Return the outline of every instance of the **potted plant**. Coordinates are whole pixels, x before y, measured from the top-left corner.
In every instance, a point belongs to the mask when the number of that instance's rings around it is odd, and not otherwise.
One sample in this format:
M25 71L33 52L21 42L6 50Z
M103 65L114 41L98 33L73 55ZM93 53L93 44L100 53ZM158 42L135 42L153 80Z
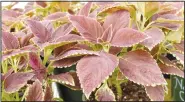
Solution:
M3 17L2 34L2 100L7 101L51 101L55 100L64 101L80 101L84 100L95 101L164 101L165 92L167 92L167 83L163 75L164 74L176 75L180 77L184 78L184 51L183 47L184 43L184 23L184 16L183 9L178 7L181 3L176 4L172 3L148 2L90 2L86 3L76 2L35 2L27 4L25 9L18 9L12 8L15 4L3 8L2 19ZM62 98L56 98L53 94L52 83L55 82L62 84L60 92ZM176 63L174 63L166 57L166 54L170 54L176 58Z

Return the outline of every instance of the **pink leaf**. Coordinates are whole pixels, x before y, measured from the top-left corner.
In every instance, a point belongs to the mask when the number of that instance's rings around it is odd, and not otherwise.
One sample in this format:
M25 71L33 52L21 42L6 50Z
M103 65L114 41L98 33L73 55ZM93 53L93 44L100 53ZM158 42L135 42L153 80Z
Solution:
M26 97L26 101L43 101L44 96L44 92L43 91L41 81L40 83L37 79L30 87L29 85L29 90L27 96Z
M184 53L184 40L182 40L181 43L178 43L174 44L174 46L177 50L178 51L182 53Z
M103 33L102 37L100 38L105 42L110 42L112 38L112 23Z
M17 72L18 73L14 73L10 75L5 79L4 84L5 91L8 93L13 93L17 91L25 85L27 84L27 81L31 79L34 75L33 73L29 73Z
M79 16L69 16L69 18L73 25L80 33L84 38L90 41L97 43L97 39L101 37L103 33L103 29L99 22L94 19L90 18L91 17Z
M2 75L1 79L1 83L2 82L10 75L14 72L13 68L11 68L4 74L0 74Z
M96 91L95 95L97 100L100 101L116 101L115 98L115 96L113 92L108 86L109 85L105 84L103 85Z
M71 23L68 23L63 25L59 27L58 27L52 35L52 39L53 41L63 36L68 34L72 31L73 27Z
M28 45L30 46L26 46L22 48L18 49L8 52L4 53L2 56L2 61L3 61L14 56L23 54L31 52L36 52L39 50L37 48L32 45Z
M2 43L3 43L6 50L16 49L20 47L19 45L19 41L18 40L13 34L6 32L2 32Z
M49 33L50 34L52 34L54 31L54 27L52 23L53 22L48 20L44 20L40 22L42 23L41 24L45 26L45 27Z
M92 3L93 2L89 2L85 4L79 12L78 16L79 15L89 16L87 15L89 15Z
M160 57L159 55L159 60L163 62L162 63L168 66L176 66L176 64L171 61L166 57L161 55Z
M64 52L69 49L73 47L77 44L77 42L73 42L73 43L66 44L62 46L58 47L54 49L53 53L55 57L59 55L59 54Z
M121 47L117 47L111 46L110 51L109 49L109 53L114 54L115 55L119 53L122 49Z
M154 27L166 28L167 29L176 31L177 30L181 27L181 25L176 23L169 23L163 22L159 23L161 22L156 22L150 25Z
M137 50L135 51L131 51L127 53L126 53L122 59L120 59L120 65L119 63L120 70L124 75L126 77L130 80L138 84L149 86L154 86L164 84L166 84L166 82L163 76L161 71L156 62L148 52L141 50Z
M68 71L67 73L63 73L55 75L52 75L47 78L51 79L53 81L63 84L68 84L74 86L75 85L73 77Z
M42 61L38 55L38 54L31 52L29 54L29 63L33 70L37 70L45 67L42 65Z
M105 21L103 25L104 29L108 28L112 23L113 35L120 29L123 28L128 27L130 19L130 13L128 11L124 10L121 10L117 11L106 17Z
M51 87L52 86L48 84L46 87L44 97L44 101L52 101L53 97L53 92Z
M133 29L129 28L123 28L119 30L114 35L110 43L113 45L111 46L122 47L129 47L135 44L139 44L138 43L143 41L149 37L143 33Z
M84 57L85 56L80 56L76 57L66 58L54 61L52 65L53 67L62 68L64 67L65 68L69 67L77 63L80 59Z
M83 50L77 50L75 49L73 50L74 49L67 51L63 53L62 53L52 60L59 60L65 58L73 57L78 56L91 55L99 55L99 53L94 51L90 51L82 49Z
M27 20L27 23L33 33L36 37L38 37L41 42L45 42L49 40L51 38L51 34L44 25L42 25L39 21L31 20Z
M177 58L177 61L178 59L181 63L182 64L184 65L184 54L181 53L177 51L173 51L171 52L173 56Z
M151 28L147 30L146 29L145 34L149 36L150 38L147 39L140 43L142 44L148 48L150 49L148 50L152 50L153 46L154 47L162 41L165 37L162 31L163 30L161 30L158 28Z
M184 72L176 67L174 66L168 66L164 64L159 64L159 66L161 69L161 70L164 74L168 74L180 76L180 77L184 78Z
M28 46L30 42L30 39L34 37L33 34L27 34L23 36L22 36L20 40L20 43L21 47Z
M154 86L156 87L149 86L145 86L145 89L147 94L151 100L152 101L164 101L164 96L165 94L164 89L161 85L159 86Z
M66 13L64 12L56 12L54 13L53 13L49 15L46 17L45 16L45 20L54 20L58 19L62 17L65 17L66 15Z
M77 74L79 78L81 85L81 86L86 97L89 98L90 93L96 89L94 88L96 88L112 73L117 66L118 65L118 61L117 57L111 54L106 53L104 52L100 52L100 56L87 56L83 58L77 63L77 68L76 66L77 72Z
M36 4L42 7L46 7L47 5L47 3L42 1L43 2L40 2L36 1Z

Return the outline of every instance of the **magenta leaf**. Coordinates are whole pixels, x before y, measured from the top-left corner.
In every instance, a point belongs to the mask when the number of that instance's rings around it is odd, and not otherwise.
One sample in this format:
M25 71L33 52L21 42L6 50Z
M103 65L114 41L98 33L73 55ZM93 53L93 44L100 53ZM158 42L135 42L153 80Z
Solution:
M113 35L119 30L119 29L128 27L130 19L130 15L129 11L124 10L120 10L118 11L117 11L106 17L105 21L103 25L104 29L108 28L112 23Z
M67 73L63 73L55 75L52 75L47 78L51 79L53 81L63 84L68 84L74 86L75 86L75 83L72 75L68 72Z
M161 30L158 28L151 28L147 30L146 29L145 34L149 36L150 38L147 39L140 43L142 44L148 48L150 50L152 50L153 46L154 47L162 41L165 37L162 31L163 30Z
M78 16L79 15L89 16L87 15L89 15L92 3L93 2L89 2L85 4L79 12Z
M118 61L117 57L111 54L109 54L105 52L100 52L99 56L87 56L83 58L77 63L77 68L76 66L77 72L77 74L79 78L81 84L81 88L82 88L84 93L87 98L89 98L90 93L95 90L95 88L99 87L102 82L107 79L108 76L111 75L111 74L117 66L118 65Z
M156 62L149 53L143 50L137 50L135 51L131 51L125 54L123 58L121 58L119 64L120 70L123 74L125 77L134 82L138 84L149 86L154 86L164 84L166 84L166 82L163 76L161 71Z
M137 44L143 41L149 37L143 33L133 29L129 28L122 28L116 32L116 35L115 33L110 43L113 45L111 46L120 47L129 47L135 44Z
M46 69L44 65L43 65L41 60L39 56L35 53L29 53L29 64L34 71L36 77L42 82L45 77L46 73Z
M27 20L27 23L34 35L39 38L41 42L45 42L49 40L51 38L51 34L43 24L41 24L41 22L33 20Z
M58 60L54 61L52 65L53 67L62 68L64 67L65 68L69 67L77 63L80 59L84 57L85 56L79 56L77 57L65 58Z
M156 87L149 86L145 86L145 89L147 94L151 100L152 101L164 101L164 97L165 93L164 89L162 85L158 86L154 86Z
M180 77L184 78L184 72L176 67L174 66L168 66L164 64L159 64L159 66L161 69L161 70L164 74L168 74L180 76Z
M29 54L29 64L33 70L37 70L45 67L44 65L43 67L42 61L38 55L38 54L31 52Z
M91 17L79 16L69 16L69 18L74 27L77 29L84 38L95 43L97 43L97 39L101 37L103 33L103 29L99 22L94 19L90 18Z
M59 27L58 27L52 35L52 41L54 41L59 38L70 33L72 31L73 27L71 23L68 23L63 25Z
M13 93L17 91L25 85L27 84L27 81L31 79L34 75L33 73L29 73L23 72L25 73L21 72L16 72L18 73L14 73L10 75L5 79L4 84L5 91L8 93Z
M54 13L53 13L49 15L46 17L45 16L45 20L54 20L58 19L62 17L65 17L66 15L66 13L64 12L56 12Z
M30 86L29 87L28 93L26 97L26 101L43 101L44 97L44 93L42 87L42 83L39 81L37 80Z
M48 84L46 87L45 91L44 94L45 92L44 97L44 101L52 101L53 97L53 92L51 87L52 86Z
M16 37L12 34L8 32L2 32L2 43L3 43L6 50L17 49L21 46L19 46L19 42L17 38L18 37Z
M115 55L119 53L122 49L121 47L117 47L111 46L110 51L109 49L109 53L114 54Z
M45 27L49 33L50 34L52 34L54 31L54 27L52 21L47 20L43 20L42 22L41 20L41 24L45 26Z
M20 41L20 45L21 47L28 46L30 43L30 39L34 37L34 35L32 34L25 34L25 35L21 37Z
M96 91L95 96L98 101L116 101L115 98L115 96L113 92L108 86L106 83L104 84Z

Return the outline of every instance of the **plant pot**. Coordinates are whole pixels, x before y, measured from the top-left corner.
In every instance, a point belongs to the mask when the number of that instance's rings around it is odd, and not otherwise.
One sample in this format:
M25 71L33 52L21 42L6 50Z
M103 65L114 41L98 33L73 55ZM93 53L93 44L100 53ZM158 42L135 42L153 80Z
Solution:
M173 101L184 101L184 78L179 77L174 75L172 75L171 78L171 82L172 86L171 87L172 97Z
M64 101L71 101L69 102L78 101L83 101L82 97L83 99L83 94L81 90L73 90L69 88L64 85L57 83L57 88L59 91L59 95L62 99L63 98ZM67 72L72 71L74 71L76 69L76 65L72 66L68 68L55 68L54 70L54 74L58 74Z

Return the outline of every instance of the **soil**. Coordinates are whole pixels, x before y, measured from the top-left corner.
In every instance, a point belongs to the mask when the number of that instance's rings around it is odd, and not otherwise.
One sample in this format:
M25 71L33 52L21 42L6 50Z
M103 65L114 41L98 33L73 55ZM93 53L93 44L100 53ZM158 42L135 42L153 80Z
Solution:
M114 93L116 97L116 100L119 101L150 101L149 97L147 95L143 86L141 85L136 84L130 81L126 82L128 83L122 83L121 85L122 93L122 97L119 99L117 99L117 91L115 86L110 87ZM93 93L90 95L89 101L97 101L95 98L95 92L91 92Z

